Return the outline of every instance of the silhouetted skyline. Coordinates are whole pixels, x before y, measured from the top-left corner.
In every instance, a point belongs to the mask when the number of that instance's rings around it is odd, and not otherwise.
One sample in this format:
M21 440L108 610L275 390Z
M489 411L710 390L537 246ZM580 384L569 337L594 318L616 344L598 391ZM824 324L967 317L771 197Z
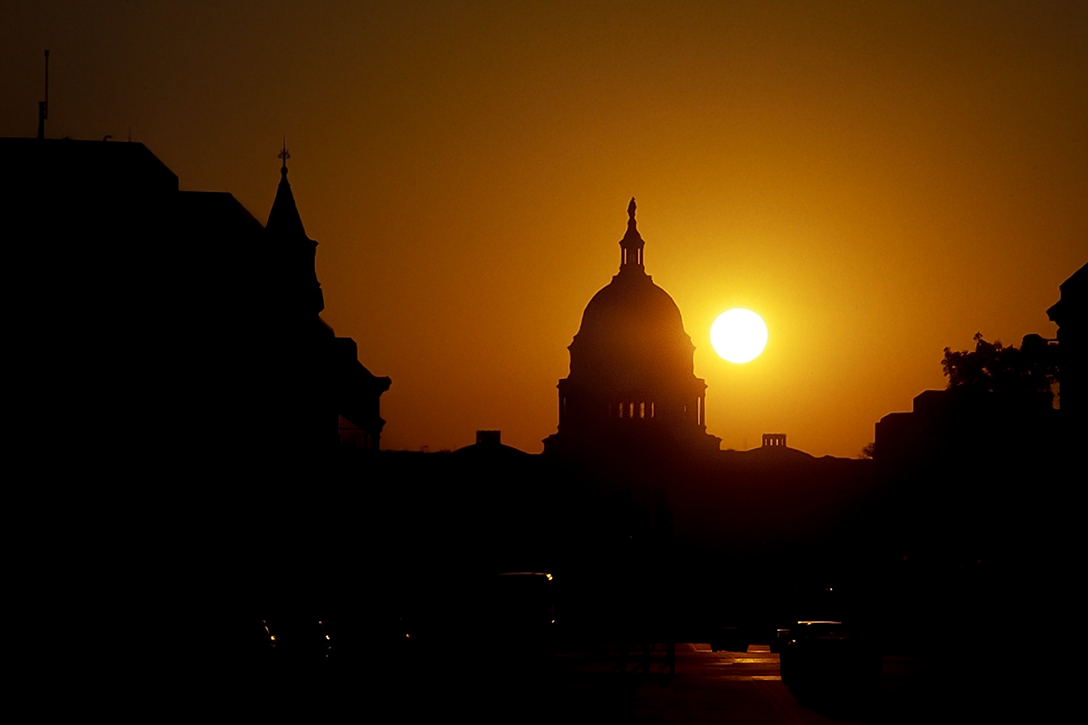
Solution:
M1026 333L1056 336L1045 311L1058 300L1058 285L1085 263L1088 88L1088 10L1080 3L854 5L816 8L787 5L611 3L559 10L550 4L416 4L406 7L274 2L222 8L169 4L42 2L11 5L0 38L4 52L0 136L34 137L43 89L42 51L51 50L48 137L142 141L191 190L228 190L263 223L273 200L281 139L288 136L294 193L309 236L318 241L317 275L325 295L324 319L342 336L354 338L366 367L397 382L382 398L383 448L435 450L469 445L478 429L503 430L503 442L536 453L557 425L555 382L567 374L569 346L587 301L614 274L617 218L630 196L638 196L640 230L653 245L653 279L675 299L695 347L694 375L707 381L706 426L728 448L755 448L766 432L785 432L792 446L819 455L857 456L883 415L907 410L920 391L942 387L941 350L968 348L975 333L1016 346ZM710 323L734 305L752 308L767 320L771 339L762 357L742 367L719 360L709 344Z

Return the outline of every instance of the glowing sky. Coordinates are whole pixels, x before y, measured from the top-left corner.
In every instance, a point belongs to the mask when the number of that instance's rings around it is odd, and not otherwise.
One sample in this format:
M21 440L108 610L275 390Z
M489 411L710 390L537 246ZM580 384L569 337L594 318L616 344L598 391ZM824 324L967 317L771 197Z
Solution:
M49 137L142 141L179 176L184 189L230 191L263 222L275 196L282 136L292 152L290 179L308 234L317 241L326 322L358 342L361 362L394 383L382 399L386 449L455 448L473 442L475 429L502 429L505 442L536 453L557 423L556 382L568 373L568 349L587 301L617 271L628 200L635 195L648 272L677 302L696 348L694 373L707 380L707 428L729 448L756 447L763 432L784 432L791 446L816 454L857 455L885 413L909 409L914 394L944 385L940 363L943 347L968 348L975 332L1017 346L1025 333L1055 336L1044 311L1058 299L1058 285L1088 260L1088 2L381 2L8 2L0 32L0 136L33 136L42 92L42 50L51 49ZM721 360L709 345L710 323L729 307L748 307L766 319L771 340L761 357L741 367Z

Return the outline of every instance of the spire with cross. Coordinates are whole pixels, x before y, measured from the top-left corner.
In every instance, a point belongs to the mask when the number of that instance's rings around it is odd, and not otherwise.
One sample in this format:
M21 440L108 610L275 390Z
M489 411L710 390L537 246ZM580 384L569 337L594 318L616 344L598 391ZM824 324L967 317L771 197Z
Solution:
M287 160L291 157L287 149L285 137L284 136L282 151L276 156L282 160L281 173L282 177L286 177L287 171Z

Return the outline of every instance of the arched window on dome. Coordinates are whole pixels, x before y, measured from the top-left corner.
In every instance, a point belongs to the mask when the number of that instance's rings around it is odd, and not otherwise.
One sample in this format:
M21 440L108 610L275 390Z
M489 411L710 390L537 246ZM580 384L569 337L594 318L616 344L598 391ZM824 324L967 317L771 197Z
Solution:
M635 402L628 402L628 417L633 419L635 416Z
M646 416L646 406L645 402L639 402L639 418L643 420Z

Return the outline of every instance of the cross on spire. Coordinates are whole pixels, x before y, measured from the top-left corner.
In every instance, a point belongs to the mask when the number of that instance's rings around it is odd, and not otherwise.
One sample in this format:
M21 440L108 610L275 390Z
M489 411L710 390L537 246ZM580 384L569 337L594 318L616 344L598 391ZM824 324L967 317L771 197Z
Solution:
M285 178L287 171L287 160L291 157L286 146L286 141L284 136L282 151L276 156L282 160L281 173Z

